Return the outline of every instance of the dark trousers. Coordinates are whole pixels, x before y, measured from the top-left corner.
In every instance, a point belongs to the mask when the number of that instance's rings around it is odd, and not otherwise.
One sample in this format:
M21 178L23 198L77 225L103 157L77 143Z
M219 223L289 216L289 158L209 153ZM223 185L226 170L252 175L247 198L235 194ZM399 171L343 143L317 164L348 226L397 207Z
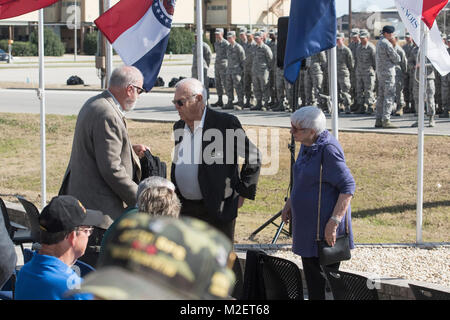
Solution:
M205 205L202 200L189 200L180 198L182 206L181 209L180 216L188 216L193 217L206 222L222 232L234 243L235 219L228 221L221 221L213 217L209 214Z
M302 257L303 270L305 277L308 290L308 300L325 300L325 292L326 280L323 274L322 275L322 270L317 257L310 257L306 258ZM340 264L338 261L338 263L325 266L328 268L333 270L338 271Z

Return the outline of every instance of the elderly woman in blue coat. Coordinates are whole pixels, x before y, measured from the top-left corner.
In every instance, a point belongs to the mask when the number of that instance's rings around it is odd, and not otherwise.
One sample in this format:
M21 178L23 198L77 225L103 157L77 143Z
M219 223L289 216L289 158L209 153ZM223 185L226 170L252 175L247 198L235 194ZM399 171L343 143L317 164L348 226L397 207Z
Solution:
M355 190L355 182L345 161L344 153L340 144L326 129L326 117L319 108L312 106L307 106L301 108L291 115L291 132L295 140L301 143L300 150L293 169L293 188L282 212L282 218L285 223L292 222L293 252L301 256L305 278L307 283L309 300L325 300L325 279L321 273L321 268L318 257L317 232L320 168L322 163L322 181L319 238L325 240L330 245L335 245L336 237L345 233L345 221L344 217L347 213L350 238L350 249L354 248L352 228L351 229L350 202ZM336 271L339 267L339 263L326 266Z

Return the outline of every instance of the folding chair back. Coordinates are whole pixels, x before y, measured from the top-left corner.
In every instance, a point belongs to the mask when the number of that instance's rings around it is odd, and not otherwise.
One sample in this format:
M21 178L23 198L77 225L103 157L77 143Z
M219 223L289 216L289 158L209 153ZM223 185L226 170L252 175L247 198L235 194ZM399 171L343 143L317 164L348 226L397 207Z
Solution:
M12 239L14 234L14 230L10 222L9 215L8 215L6 206L2 198L0 198L0 210L2 213L4 221L5 226L8 233L11 239Z
M242 299L245 300L264 300L266 296L264 290L262 275L260 275L259 260L259 255L266 255L264 251L260 250L248 250L246 254L246 258L244 276L244 281Z
M259 255L259 262L260 272L262 273L265 295L266 300L304 300L302 279L300 270L294 262L278 257L267 255Z
M39 215L40 215L39 211L35 205L21 196L17 196L17 198L20 202L24 208L31 226L31 237L35 243L40 241L40 236Z
M417 301L418 300L450 300L450 293L448 292L442 291L421 286L417 285L409 284L410 287Z
M378 294L376 288L372 284L371 280L363 276L346 272L333 270L323 267L323 269L329 282L334 299L335 300L378 300Z

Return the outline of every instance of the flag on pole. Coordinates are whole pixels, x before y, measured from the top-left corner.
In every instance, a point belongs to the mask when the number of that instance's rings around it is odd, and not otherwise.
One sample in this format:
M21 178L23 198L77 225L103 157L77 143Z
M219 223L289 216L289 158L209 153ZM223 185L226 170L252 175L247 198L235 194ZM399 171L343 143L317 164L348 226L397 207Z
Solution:
M120 56L125 64L135 66L141 71L144 76L144 89L149 90L154 86L162 64L167 45L173 17L175 4L175 0L121 0L98 18L94 22Z
M337 26L335 0L312 0L308 1L291 1L288 30L284 63L284 77L291 83L295 82L298 76L300 69L302 60L317 53L331 48L336 46L336 34Z
M60 0L0 0L0 19L6 19L18 16L40 9L48 6Z
M443 76L450 72L450 56L442 40L441 35L436 22L436 18L439 13L447 4L450 0L420 0L416 1L406 0L395 0L398 12L406 28L410 33L415 43L420 47L422 39L421 38L421 19L425 24L425 28L429 28L429 38L426 56L430 61L439 73Z

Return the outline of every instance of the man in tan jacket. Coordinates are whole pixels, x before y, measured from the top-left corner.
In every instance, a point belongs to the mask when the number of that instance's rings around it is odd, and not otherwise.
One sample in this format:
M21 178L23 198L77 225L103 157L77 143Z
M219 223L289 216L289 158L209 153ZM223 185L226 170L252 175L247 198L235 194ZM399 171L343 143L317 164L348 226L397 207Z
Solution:
M139 157L143 156L147 147L143 145L132 145L129 138L124 114L135 107L139 94L143 92L143 76L137 68L130 66L123 66L114 70L109 81L109 88L102 93L89 99L80 110L77 120L70 159L59 194L64 195L71 195L77 198L88 208L102 211L105 215L109 215L113 220L120 216L126 207L135 205L137 189L141 174Z

